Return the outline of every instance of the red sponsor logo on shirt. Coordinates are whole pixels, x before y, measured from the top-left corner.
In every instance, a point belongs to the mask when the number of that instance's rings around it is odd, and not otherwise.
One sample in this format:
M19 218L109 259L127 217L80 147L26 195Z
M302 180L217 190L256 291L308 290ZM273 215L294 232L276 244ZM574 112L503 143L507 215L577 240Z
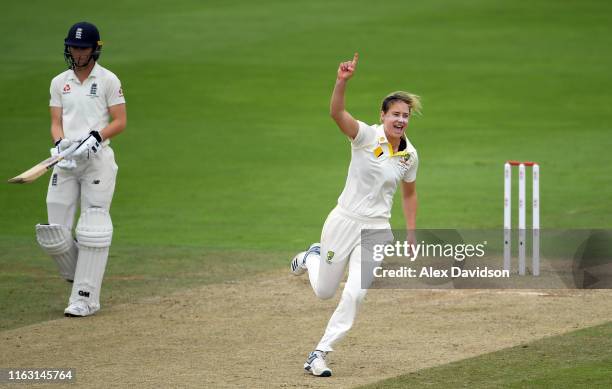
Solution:
M63 92L66 93L70 93L71 89L69 84L65 84L65 86L63 88Z

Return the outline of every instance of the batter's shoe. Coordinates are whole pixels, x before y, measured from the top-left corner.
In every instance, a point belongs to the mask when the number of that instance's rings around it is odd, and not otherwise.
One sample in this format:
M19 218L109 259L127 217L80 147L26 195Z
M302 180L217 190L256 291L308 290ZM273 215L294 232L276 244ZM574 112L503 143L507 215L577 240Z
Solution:
M70 304L65 310L63 314L67 317L83 317L92 315L96 313L98 309L93 309L84 301L80 300Z
M298 276L303 274L307 270L306 263L306 259L310 254L315 253L320 255L320 243L313 243L307 251L298 253L291 262L291 270L292 274Z
M326 361L327 352L324 352L319 350L315 350L309 354L308 358L304 364L304 369L308 372L315 376L322 377L331 377L332 373L331 369L327 366Z

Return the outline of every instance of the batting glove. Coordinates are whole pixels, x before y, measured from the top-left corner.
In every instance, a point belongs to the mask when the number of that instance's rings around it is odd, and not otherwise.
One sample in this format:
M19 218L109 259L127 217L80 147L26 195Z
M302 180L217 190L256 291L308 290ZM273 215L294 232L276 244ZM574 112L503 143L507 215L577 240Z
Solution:
M102 139L98 131L91 131L89 135L81 141L80 146L76 149L72 155L72 158L77 159L90 159L101 149L101 145Z
M67 139L61 139L56 142L54 147L50 149L51 155L53 157L57 156L57 155L71 146L72 142ZM58 167L64 169L71 170L77 167L76 162L72 159L64 159L57 164Z

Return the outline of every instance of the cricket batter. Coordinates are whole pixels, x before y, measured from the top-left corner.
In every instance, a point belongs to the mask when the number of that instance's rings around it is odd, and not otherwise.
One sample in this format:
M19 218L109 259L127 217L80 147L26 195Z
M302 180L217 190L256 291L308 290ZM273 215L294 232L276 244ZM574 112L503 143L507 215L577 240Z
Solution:
M69 68L51 80L50 94L51 136L55 146L51 150L52 156L65 150L76 142L78 146L74 152L55 166L49 183L46 201L48 214L48 224L36 224L36 233L39 244L56 261L61 277L74 283L65 316L78 317L91 315L100 309L100 291L112 237L113 227L109 212L114 191L118 167L109 140L124 130L127 119L125 101L120 81L115 74L98 64L102 46L98 29L89 22L78 22L70 28L64 42L64 56ZM77 207L80 212L74 238L72 232Z
M364 272L364 285L362 285L362 258L361 229L382 230L381 234L391 235L389 221L394 193L401 182L402 200L407 230L414 232L416 225L417 202L416 181L418 158L416 150L404 135L413 112L420 112L421 104L418 96L405 92L394 92L383 100L380 115L381 125L369 125L355 119L345 108L345 91L347 82L354 74L358 59L357 52L351 61L340 63L337 73L337 78L330 105L330 114L342 132L350 139L352 154L346 184L336 207L328 216L323 227L320 243L313 243L308 251L300 253L291 261L292 274L299 275L307 271L312 288L318 298L327 299L333 297L341 281L348 262L348 277L338 306L333 314L321 339L314 351L310 353L304 365L305 370L316 376L329 377L332 373L326 362L327 355L338 341L343 338L352 326L360 303L363 299L372 280L371 273ZM383 237L390 240L393 236Z

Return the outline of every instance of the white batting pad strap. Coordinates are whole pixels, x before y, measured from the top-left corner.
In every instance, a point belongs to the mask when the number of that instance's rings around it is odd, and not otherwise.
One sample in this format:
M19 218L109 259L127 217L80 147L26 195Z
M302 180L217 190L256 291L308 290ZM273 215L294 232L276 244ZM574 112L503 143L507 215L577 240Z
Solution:
M87 209L81 214L76 230L77 239L80 247L101 248L109 247L111 243L113 230L112 221L108 209L92 207Z
M36 224L36 234L39 245L53 258L57 265L61 276L67 280L73 280L75 271L78 254L78 248L69 229L64 226L56 224Z

